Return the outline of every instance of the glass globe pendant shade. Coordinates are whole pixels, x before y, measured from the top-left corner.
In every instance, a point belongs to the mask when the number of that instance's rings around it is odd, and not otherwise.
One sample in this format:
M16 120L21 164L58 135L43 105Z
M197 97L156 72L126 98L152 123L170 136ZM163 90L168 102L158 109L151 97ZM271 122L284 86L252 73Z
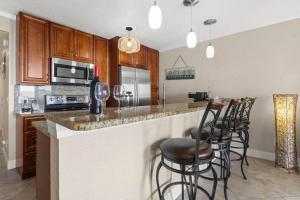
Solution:
M150 28L153 29L159 29L161 27L162 21L162 13L160 8L157 4L156 6L156 2L154 2L154 5L150 8L148 16L148 20Z
M206 57L211 59L212 58L214 57L215 53L214 47L210 42L208 46L207 45L206 53Z
M196 33L191 30L188 34L186 39L186 43L188 48L195 48L197 44L197 37Z

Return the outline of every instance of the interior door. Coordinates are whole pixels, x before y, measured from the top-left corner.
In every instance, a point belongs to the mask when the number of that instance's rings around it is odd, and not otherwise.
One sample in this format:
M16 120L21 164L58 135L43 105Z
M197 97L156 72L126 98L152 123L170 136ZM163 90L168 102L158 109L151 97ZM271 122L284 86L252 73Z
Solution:
M137 100L137 105L140 106L150 105L151 92L150 75L150 70L136 69L136 76Z

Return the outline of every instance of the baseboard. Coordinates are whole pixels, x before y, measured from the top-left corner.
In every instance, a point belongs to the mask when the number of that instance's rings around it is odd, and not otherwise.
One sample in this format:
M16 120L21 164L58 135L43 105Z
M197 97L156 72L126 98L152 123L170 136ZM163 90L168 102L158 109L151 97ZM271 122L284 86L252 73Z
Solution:
M262 159L264 160L275 161L275 153L273 153L261 151L256 150L252 149L248 149L247 155L251 157ZM300 166L300 158L298 158L298 166Z
M2 153L4 156L6 167L7 169L8 163L8 158L7 153L5 148L0 144L1 145L1 149Z
M14 160L9 160L8 157L6 149L5 149L2 145L1 150L4 156L5 160L6 167L8 170L13 169L17 168L16 167L16 162L15 158Z
M16 160L15 159L13 160L8 160L7 164L7 168L8 170L13 169L17 168L16 167Z

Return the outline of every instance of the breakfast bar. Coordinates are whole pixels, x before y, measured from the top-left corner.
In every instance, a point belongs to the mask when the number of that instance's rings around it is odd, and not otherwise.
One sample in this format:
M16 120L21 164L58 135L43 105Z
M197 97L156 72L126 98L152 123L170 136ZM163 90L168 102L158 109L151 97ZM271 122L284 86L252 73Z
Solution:
M117 199L128 200L157 199L156 190L155 171L159 158L159 146L161 142L168 138L183 137L190 128L198 126L207 102L201 102L199 103L189 103L169 104L158 106L147 106L128 108L123 109L120 113L116 112L116 108L110 108L106 109L102 118L97 115L91 114L87 111L75 111L47 113L47 123L35 122L34 125L41 134L46 134L50 139L50 182L51 200L56 200L60 199L69 200L96 199L116 200ZM180 194L180 190L175 188L170 193L170 199ZM165 172L162 179L169 182L172 178L170 173ZM38 176L39 172L37 170L37 180L39 180Z

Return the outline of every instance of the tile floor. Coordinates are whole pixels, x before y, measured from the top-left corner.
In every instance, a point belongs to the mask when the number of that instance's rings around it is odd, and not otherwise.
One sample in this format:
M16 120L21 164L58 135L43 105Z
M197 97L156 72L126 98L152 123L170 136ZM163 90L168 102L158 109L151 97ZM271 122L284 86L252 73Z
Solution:
M300 174L289 174L280 169L274 168L273 162L250 158L249 157L250 167L246 167L248 180L243 180L240 173L239 163L233 163L232 176L229 182L229 200L300 200ZM6 171L4 164L4 158L2 153L0 153L0 200L35 200L35 180L34 178L23 181L20 178L16 170ZM222 183L219 183L216 200L222 200L224 199L222 187ZM198 197L199 200L206 199L200 194Z

